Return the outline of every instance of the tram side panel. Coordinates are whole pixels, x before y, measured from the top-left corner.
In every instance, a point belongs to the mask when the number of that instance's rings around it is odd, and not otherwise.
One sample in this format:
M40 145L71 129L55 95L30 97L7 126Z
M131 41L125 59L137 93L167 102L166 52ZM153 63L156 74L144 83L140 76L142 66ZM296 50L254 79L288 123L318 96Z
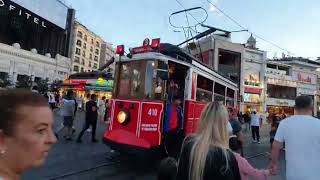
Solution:
M202 112L207 103L205 102L200 102L189 100L187 100L185 104L185 119L184 123L185 127L185 134L188 135L189 135L196 132L198 127L198 125L201 115Z

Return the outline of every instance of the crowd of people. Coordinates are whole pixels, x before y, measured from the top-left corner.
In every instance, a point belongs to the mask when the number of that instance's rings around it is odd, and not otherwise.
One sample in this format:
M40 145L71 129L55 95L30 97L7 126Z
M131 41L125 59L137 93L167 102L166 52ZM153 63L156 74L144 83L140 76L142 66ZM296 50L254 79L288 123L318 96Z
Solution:
M239 123L231 113L220 103L215 102L209 103L202 113L197 133L191 136L185 138L178 162L173 157L168 157L161 162L158 174L158 180L203 180L216 179L239 180L245 180L249 179L264 180L270 176L275 175L279 172L278 164L280 151L285 143L287 148L285 152L286 160L286 180L313 180L318 179L318 170L320 166L320 158L319 154L320 150L320 135L319 131L320 127L320 120L316 118L312 117L313 103L311 98L307 96L298 96L295 101L295 115L288 117L272 117L271 122L272 128L270 132L272 141L271 164L263 170L254 169L241 154L243 141L238 130L233 129L239 127ZM250 116L250 123L252 131L252 137L254 142L259 142L259 129L262 120L255 111ZM228 131L231 125L232 135ZM242 116L244 119L249 117Z
M161 163L157 179L175 180L207 180L211 179L244 180L251 178L259 180L277 174L279 154L284 142L286 143L286 175L288 180L314 180L318 178L318 170L320 166L320 159L319 155L320 149L320 120L312 117L313 102L311 98L306 96L298 96L295 101L295 115L281 121L274 136L273 141L270 166L260 170L251 166L241 153L243 142L243 136L234 112L229 110L220 102L210 102L203 111L199 122L198 131L194 134L184 139L178 161L171 157L164 159ZM53 130L53 114L48 105L54 102L46 100L43 96L35 91L15 90L0 90L0 113L1 117L0 124L0 179L20 179L21 175L28 169L42 165L48 155L49 150L57 140ZM85 103L86 115L83 128L76 141L80 143L83 132L92 125L92 141L96 142L94 130L99 117L99 112L106 112L98 109L106 106L98 102L95 94L91 94L89 101ZM71 138L73 121L77 106L71 90L62 99L61 113L64 117L64 123L66 131L66 139ZM256 117L254 112L251 116L251 121ZM251 122L251 128L258 125Z

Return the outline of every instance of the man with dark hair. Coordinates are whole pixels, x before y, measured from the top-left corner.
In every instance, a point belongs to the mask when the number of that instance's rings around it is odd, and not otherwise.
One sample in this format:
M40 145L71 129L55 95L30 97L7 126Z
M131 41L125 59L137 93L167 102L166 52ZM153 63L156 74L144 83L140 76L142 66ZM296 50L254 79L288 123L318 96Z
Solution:
M307 96L298 96L295 101L295 115L285 119L281 121L276 133L272 147L272 151L271 156L272 161L270 166L272 174L276 174L278 167L278 163L279 153L281 149L284 141L286 145L286 170L287 180L312 180L319 179L320 155L320 132L319 134L320 126L320 120L312 117L313 107L313 102L311 98Z
M98 142L95 137L96 129L98 114L97 110L98 110L97 104L96 101L96 95L92 93L90 101L87 102L85 107L86 107L85 123L82 130L79 135L77 139L77 142L80 143L82 142L81 138L86 130L91 126L92 128L92 142Z

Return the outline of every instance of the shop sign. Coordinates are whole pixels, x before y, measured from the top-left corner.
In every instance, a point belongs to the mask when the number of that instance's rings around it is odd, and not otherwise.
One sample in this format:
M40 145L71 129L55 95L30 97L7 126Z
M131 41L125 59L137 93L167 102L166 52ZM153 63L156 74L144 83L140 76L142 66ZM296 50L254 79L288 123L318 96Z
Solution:
M103 91L112 91L113 90L112 87L106 87L92 86L86 86L85 89L88 90Z
M246 93L257 94L261 94L262 90L261 89L249 88L245 88L244 92Z
M44 28L46 28L47 27L44 21L40 20L40 18L38 18L30 13L26 12L22 9L15 6L16 5L9 4L7 0L5 4L5 1L4 0L0 0L0 8L6 8L6 4L7 2L8 4L7 7L9 11L13 11L17 13L20 16L26 18L26 19L31 21L32 23L42 26Z
M83 86L77 86L72 89L80 91L85 91L85 87Z
M282 86L293 87L297 87L297 83L293 81L285 80L278 79L272 78L268 78L267 80L267 84L279 85Z
M113 80L106 80L102 78L101 78L97 79L98 80L94 83L99 86L104 86L113 87Z
M293 107L295 105L295 101L294 100L282 99L273 98L269 98L266 100L266 104L268 105L277 106L284 106Z
M296 81L304 83L312 84L316 84L317 76L313 74L311 74L300 72L293 72L293 76Z
M71 80L71 84L74 85L86 85L86 80Z

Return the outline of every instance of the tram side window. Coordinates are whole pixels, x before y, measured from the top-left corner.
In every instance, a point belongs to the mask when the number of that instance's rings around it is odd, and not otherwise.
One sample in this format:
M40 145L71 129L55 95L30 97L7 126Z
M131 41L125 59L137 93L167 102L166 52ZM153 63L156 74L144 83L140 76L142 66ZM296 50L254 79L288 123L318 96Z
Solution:
M214 101L223 101L221 102L225 103L225 89L226 87L218 83L215 83L214 88Z
M198 75L197 80L197 85L196 100L199 101L206 102L210 102L212 101L213 91L213 81L200 75Z

